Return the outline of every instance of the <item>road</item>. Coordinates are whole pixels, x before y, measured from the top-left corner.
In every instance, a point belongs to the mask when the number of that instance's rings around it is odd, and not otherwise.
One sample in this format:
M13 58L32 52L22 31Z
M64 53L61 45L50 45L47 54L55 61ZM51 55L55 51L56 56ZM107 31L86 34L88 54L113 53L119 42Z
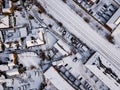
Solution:
M119 70L120 70L119 65L120 67L120 51L119 51L110 43L102 37L96 32L93 30L92 29L87 23L72 10L64 3L63 4L62 0L38 0L38 2L42 3L42 6L45 7L46 11L51 14L54 18L63 23L63 24L68 30L70 32L73 34L85 43L90 47L97 51L102 55L111 63Z
M39 22L39 26L40 24L43 28L47 28L48 31L54 36L58 39L60 39L64 41L66 43L71 46L71 43L70 43L60 35L55 31L53 30L45 23L44 22L38 15L38 12L36 10L32 9L30 13L31 13L31 14L35 19L35 20Z

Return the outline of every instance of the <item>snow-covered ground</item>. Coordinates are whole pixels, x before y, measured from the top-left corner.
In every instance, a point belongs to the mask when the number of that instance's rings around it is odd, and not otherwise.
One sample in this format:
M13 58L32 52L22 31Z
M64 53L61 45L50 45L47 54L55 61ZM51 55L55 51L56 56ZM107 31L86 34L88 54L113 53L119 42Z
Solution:
M37 54L33 52L26 52L18 55L19 61L19 63L21 63L25 66L29 68L33 65L34 66L37 68L39 68L40 60L41 60Z
M119 70L120 60L120 54L118 50L111 44L106 40L99 35L94 31L92 29L87 23L86 25L86 22L81 18L65 4L60 0L39 0L40 3L42 3L46 10L59 21L63 23L68 30L75 35L81 40L87 44L89 46L96 50L106 58Z
M17 3L12 4L15 5L15 9L14 13L10 19L10 24L15 24L12 26L10 25L10 29L8 28L3 31L1 30L0 36L2 41L5 46L5 50L0 53L0 90L6 89L19 90L58 90L56 89L63 90L76 90L76 88L84 90L87 89L91 90L91 88L94 90L108 90L108 87L101 81L102 77L99 78L100 74L103 75L99 70L95 72L99 72L98 76L96 76L94 70L96 70L96 67L89 67L91 71L85 66L87 60L89 63L89 58L97 51L105 58L102 62L106 64L106 67L110 67L119 77L120 65L120 51L116 50L114 46L107 41L105 37L110 34L105 28L96 21L87 13L72 0L65 0L66 3L61 0L25 0L25 3L21 0ZM110 79L110 75L106 75L107 81L109 77ZM89 20L87 23L87 18ZM113 81L110 85L114 83ZM44 8L43 10L42 5ZM114 88L114 86L111 87ZM94 59L93 62L94 64Z

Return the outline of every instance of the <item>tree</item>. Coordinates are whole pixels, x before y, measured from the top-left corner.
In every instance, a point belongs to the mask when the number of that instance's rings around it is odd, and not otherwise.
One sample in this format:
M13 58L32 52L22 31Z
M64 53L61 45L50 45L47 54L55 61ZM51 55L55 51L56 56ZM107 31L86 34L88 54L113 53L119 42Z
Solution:
M87 18L85 17L84 17L84 21L88 23L91 21Z

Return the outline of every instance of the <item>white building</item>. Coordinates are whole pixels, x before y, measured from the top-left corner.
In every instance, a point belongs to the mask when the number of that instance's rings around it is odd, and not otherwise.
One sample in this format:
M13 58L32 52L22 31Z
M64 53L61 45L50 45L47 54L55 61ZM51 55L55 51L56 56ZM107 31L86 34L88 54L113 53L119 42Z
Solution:
M27 47L37 46L42 45L46 44L45 43L44 36L44 32L40 29L39 28L37 32L33 32L33 33L26 37L26 43Z
M64 42L62 40L58 40L57 43L55 43L54 47L63 55L69 55L71 53L71 49L70 49L69 45L68 45Z
M104 66L108 68L111 68L112 72L118 76L119 79L120 77L120 72L107 60L105 59L107 58L105 58L97 52L88 60L88 62L84 65L94 74L107 86L112 90L119 90L120 88L120 83L118 83L114 78L112 78L116 76L113 75L113 77L111 75L113 74L110 73L111 74L106 73L105 75L105 70ZM102 68L100 65L101 63L99 62L102 62Z
M4 17L0 19L0 29L7 28L11 27L10 26L9 19L10 21L9 16L4 16Z
M4 0L4 2L2 10L3 13L11 13L12 3L10 0Z
M44 74L47 79L59 90L76 90L70 85L69 84L69 83L62 78L56 70L52 67L50 67Z
M115 13L106 24L106 25L112 29L112 30L116 28L120 22L120 7Z

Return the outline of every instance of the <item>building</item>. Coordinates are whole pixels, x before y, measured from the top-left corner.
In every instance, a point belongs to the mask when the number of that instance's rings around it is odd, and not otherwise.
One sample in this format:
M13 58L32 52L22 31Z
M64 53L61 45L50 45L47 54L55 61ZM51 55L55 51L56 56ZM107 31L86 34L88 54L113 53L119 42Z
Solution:
M65 80L64 80L54 68L55 67L50 67L44 74L46 79L47 79L59 90L76 90Z
M28 35L27 28L26 27L23 27L19 28L15 29L17 30L11 29L5 31L6 35L5 40L5 44L6 48L16 49L20 48L23 44L22 43L23 39Z
M11 0L3 0L3 4L2 11L4 13L11 13L12 5L12 4Z
M43 45L45 44L44 31L44 29L43 28L40 28L32 30L32 33L27 36L26 39L26 44L27 48L36 46Z
M94 75L95 73L95 77L96 76L107 86L112 90L119 90L120 88L120 72L115 68L117 67L115 67L107 60L102 55L97 52L88 60L88 61L85 65Z
M113 30L119 25L120 21L120 7L115 13L106 24L107 26Z
M18 74L20 74L18 70L18 68L14 68L16 69L11 69L6 71L6 74L10 76L20 75Z
M63 55L69 55L71 53L71 49L70 49L69 45L68 45L64 42L62 40L58 40L54 45L55 48Z
M52 63L55 67L55 68L59 73L62 77L64 77L66 81L68 81L71 86L75 88L75 90L90 90L94 88L95 89L97 88L92 86L92 85L96 84L92 81L91 83L92 78L91 81L88 75L87 77L87 72L86 74L84 70L86 69L84 68L81 61L82 57L79 53L76 54L74 56L74 54L63 58L61 61L57 61Z
M11 27L10 26L10 17L8 15L6 16L1 17L0 22L0 29L3 29Z

